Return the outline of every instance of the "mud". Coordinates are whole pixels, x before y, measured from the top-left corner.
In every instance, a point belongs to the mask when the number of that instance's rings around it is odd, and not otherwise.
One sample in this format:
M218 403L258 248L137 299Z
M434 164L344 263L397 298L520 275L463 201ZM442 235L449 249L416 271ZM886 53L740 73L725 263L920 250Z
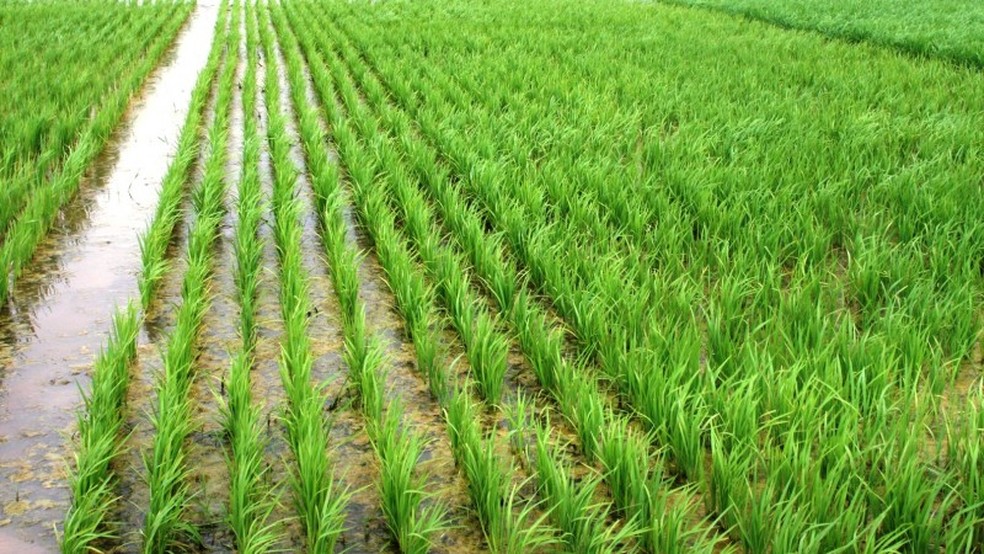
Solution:
M374 454L360 412L353 407L348 392L348 372L342 356L344 349L339 307L324 259L319 220L302 150L291 100L284 59L278 49L276 59L263 61L276 64L280 90L280 109L285 116L286 132L291 143L290 156L298 172L296 191L301 215L302 237L301 248L305 272L309 280L309 291L313 312L308 321L308 334L311 340L313 359L312 378L325 386L326 416L331 422L329 442L336 480L353 494L346 508L346 528L340 539L342 546L352 553L391 552L387 539L387 530L374 484L377 476Z
M239 317L238 292L234 279L236 260L235 243L237 188L242 165L243 137L242 88L245 54L245 25L240 21L240 43L235 51L227 52L226 64L235 63L234 85L231 101L226 153L224 218L221 223L213 252L216 266L210 279L211 303L199 334L198 354L190 393L196 429L189 438L188 462L191 469L190 480L196 496L190 511L190 520L201 532L202 546L208 552L230 552L234 550L234 538L225 521L228 512L230 481L221 401L226 401L225 384L229 377L231 355L241 344L238 328Z
M92 360L105 340L114 307L136 296L136 276L139 266L138 233L145 228L155 209L159 183L173 156L195 78L205 60L217 9L199 4L178 36L177 41L127 111L123 122L84 179L79 196L70 204L32 262L31 268L17 284L11 302L0 315L0 504L0 550L6 551L5 544L18 544L18 552L35 545L46 552L56 549L55 530L60 525L69 501L65 475L71 456L71 438L80 401L79 389L87 386Z

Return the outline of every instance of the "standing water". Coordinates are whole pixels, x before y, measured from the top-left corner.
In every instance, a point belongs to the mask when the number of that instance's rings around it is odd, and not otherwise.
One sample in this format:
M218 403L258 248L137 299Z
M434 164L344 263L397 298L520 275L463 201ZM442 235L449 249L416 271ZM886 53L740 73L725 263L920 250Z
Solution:
M137 275L140 263L138 236L148 224L156 208L160 183L175 153L180 130L186 116L192 88L209 52L218 11L216 2L199 2L171 52L132 104L125 119L81 187L83 191L67 210L61 225L46 240L27 273L17 283L10 302L0 315L0 551L25 553L55 551L57 531L63 521L69 500L66 477L71 457L75 420L95 355L105 341L114 307L137 297Z

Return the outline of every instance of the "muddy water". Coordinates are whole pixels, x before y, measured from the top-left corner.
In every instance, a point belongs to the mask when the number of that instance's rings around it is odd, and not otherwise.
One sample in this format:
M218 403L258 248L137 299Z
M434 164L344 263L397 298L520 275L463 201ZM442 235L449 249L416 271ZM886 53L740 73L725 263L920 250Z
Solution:
M199 4L178 37L177 43L130 108L123 123L85 181L80 196L71 204L59 225L46 240L32 264L32 272L18 283L10 304L0 316L0 551L55 550L55 528L61 524L69 497L65 477L76 410L80 403L79 386L85 387L94 355L104 342L113 307L136 296L136 276L139 260L137 233L143 230L156 206L157 188L173 154L193 84L205 60L218 7Z

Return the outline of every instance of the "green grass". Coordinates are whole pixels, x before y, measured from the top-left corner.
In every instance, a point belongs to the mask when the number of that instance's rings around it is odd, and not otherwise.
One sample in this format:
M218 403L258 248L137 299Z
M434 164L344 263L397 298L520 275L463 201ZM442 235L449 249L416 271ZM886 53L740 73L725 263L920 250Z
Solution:
M984 23L984 9L979 2L971 0L920 0L903 3L887 0L673 0L674 3L710 8L765 21L792 29L813 30L828 35L853 41L868 41L931 57L941 57L978 67L984 66L984 36L980 31Z

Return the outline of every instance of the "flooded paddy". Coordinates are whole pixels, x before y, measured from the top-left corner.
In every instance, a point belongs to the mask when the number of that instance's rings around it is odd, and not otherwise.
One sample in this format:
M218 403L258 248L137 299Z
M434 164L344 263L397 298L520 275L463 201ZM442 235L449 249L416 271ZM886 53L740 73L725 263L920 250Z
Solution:
M209 49L218 5L199 3L159 68L155 70L126 113L125 120L84 179L79 196L73 200L15 288L7 305L0 309L0 550L8 551L4 543L34 545L41 551L55 550L55 530L61 525L69 499L65 476L72 459L72 439L77 411L81 406L80 390L87 386L88 374L95 356L105 341L113 309L136 297L136 279L140 260L138 238L155 210L158 188L175 152L177 137L188 108L189 95Z

